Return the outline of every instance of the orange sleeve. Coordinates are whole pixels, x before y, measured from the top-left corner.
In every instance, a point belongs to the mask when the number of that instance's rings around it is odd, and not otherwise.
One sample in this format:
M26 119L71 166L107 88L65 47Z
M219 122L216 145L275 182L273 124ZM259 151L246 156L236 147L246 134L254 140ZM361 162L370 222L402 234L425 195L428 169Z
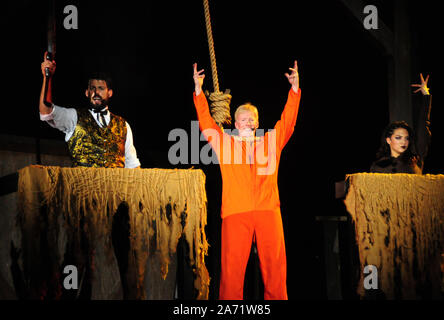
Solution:
M197 113L199 124L200 129L205 137L217 154L219 154L220 146L219 144L222 143L223 133L220 127L216 123L212 117L210 113L209 106L206 98L203 92L196 96L196 94L194 91L193 96L194 103Z
M280 150L282 150L290 138L293 133L297 118L298 114L300 101L301 97L301 89L299 89L297 94L293 89L290 89L288 96L287 102L281 116L281 119L276 123L275 127L277 139L277 144Z

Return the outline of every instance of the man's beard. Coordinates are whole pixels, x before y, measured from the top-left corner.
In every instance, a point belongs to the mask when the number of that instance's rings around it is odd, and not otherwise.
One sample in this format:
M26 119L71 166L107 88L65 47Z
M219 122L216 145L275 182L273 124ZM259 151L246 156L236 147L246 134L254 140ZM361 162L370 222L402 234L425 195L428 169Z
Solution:
M97 110L95 111L100 111L106 107L108 106L109 100L110 99L101 99L100 102L102 103L98 104L95 104L95 103L91 101L91 98L89 101L90 105L90 109Z

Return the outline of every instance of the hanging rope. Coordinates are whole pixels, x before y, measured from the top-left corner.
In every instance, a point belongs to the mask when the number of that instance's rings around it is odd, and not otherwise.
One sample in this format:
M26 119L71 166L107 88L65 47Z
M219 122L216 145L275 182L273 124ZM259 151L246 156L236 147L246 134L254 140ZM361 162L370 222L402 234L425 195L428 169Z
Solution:
M210 57L212 72L213 86L214 92L209 95L207 91L207 96L209 96L211 113L213 118L218 125L222 128L224 124L231 125L230 104L232 96L230 95L230 91L226 89L225 93L220 92L219 88L219 84L217 70L213 36L212 35L212 31L209 6L208 0L204 0L204 9L208 43L209 47Z

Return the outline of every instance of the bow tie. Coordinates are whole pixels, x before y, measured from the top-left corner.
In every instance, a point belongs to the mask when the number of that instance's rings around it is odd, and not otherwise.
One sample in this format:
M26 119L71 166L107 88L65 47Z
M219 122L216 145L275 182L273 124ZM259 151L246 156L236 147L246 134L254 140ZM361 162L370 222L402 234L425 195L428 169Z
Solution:
M99 121L103 128L108 126L107 125L104 116L108 114L108 110L107 108L102 110L98 110L91 108L90 110L97 115L97 120Z
M91 111L97 114L104 115L104 116L108 114L108 108L100 110L95 109L91 108L90 109Z

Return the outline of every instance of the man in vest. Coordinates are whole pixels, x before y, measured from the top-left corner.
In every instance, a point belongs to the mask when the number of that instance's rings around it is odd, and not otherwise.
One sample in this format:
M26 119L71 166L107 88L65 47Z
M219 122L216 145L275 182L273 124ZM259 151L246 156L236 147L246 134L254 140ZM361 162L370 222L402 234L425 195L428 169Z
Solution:
M55 62L44 59L41 65L43 80L39 107L41 120L65 133L65 141L67 142L73 166L119 168L139 168L140 164L133 142L132 132L130 126L122 117L112 114L108 109L109 101L113 94L110 78L103 74L95 74L90 76L85 94L89 101L88 109L65 108L52 104L45 103L46 77L45 69L48 68L50 72L48 86L50 102L51 79L56 67Z

